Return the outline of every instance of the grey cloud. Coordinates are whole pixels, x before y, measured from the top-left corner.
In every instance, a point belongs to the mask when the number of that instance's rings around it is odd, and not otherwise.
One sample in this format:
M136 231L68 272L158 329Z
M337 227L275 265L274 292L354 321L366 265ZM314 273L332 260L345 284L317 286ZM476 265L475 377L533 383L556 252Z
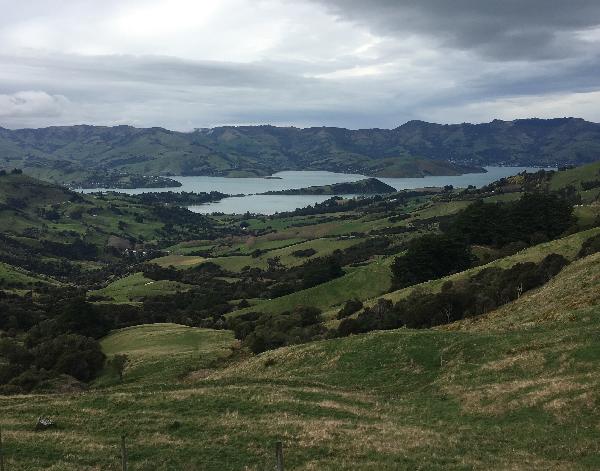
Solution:
M0 61L10 64L14 67L28 68L34 74L61 74L75 81L79 78L92 78L96 80L107 80L124 83L141 82L158 84L235 87L261 88L283 82L297 81L294 76L284 72L254 64L245 64L208 61L190 61L172 57L119 55L89 56L45 53L41 54L17 56L0 55Z
M474 51L489 58L505 60L564 58L574 53L592 50L594 46L583 41L574 33L600 26L600 3L596 0L495 0L371 0L367 2L360 0L313 0L323 5L341 18L367 25L377 32L401 37L417 33L435 38L440 46Z
M182 57L134 55L125 43L118 54L66 53L59 45L55 51L27 50L5 45L0 50L0 127L33 127L60 124L131 124L139 126L162 126L180 130L225 124L272 124L305 126L394 127L410 119L444 116L444 123L464 120L460 110L477 103L500 102L527 96L543 101L545 97L600 90L600 48L592 41L583 41L576 33L600 25L600 1L521 0L369 0L304 0L309 7L305 17L292 19L306 26L290 37L284 34L264 53L254 55L254 62L192 60ZM1 24L33 16L44 26L44 17L53 15L52 9L39 0L40 12L7 2ZM334 16L321 20L304 51L302 38L310 26L310 13L323 12L323 7L343 21L330 31L327 24L334 24ZM91 0L70 3L89 16L99 5ZM368 28L375 39L366 54L354 50L369 40ZM344 71L375 69L373 74L353 75ZM600 111L583 116L589 119L600 119ZM69 9L68 23L79 18ZM324 54L314 49L322 42ZM335 42L335 47L328 49L327 40ZM115 39L105 32L108 43Z

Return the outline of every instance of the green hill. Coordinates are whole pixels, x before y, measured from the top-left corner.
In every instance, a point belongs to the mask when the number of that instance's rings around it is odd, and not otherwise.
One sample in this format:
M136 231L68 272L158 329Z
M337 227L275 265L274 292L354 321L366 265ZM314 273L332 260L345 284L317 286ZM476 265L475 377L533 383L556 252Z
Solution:
M557 190L572 184L574 186L581 191L583 182L591 181L600 179L600 160L595 162L570 169L557 172L552 176L550 183L550 190Z
M59 284L50 278L37 275L17 267L14 267L5 263L0 262L0 289L9 288L29 288L35 285Z
M286 470L521 469L591 470L600 468L600 348L600 230L594 217L598 204L579 205L578 193L567 189L591 173L569 170L558 173L564 202L555 195L528 195L519 202L532 205L508 220L504 208L477 203L468 210L470 225L458 226L456 214L480 197L492 201L519 193L496 193L497 185L484 190L455 190L429 195L400 192L379 198L356 198L349 205L325 204L315 213L299 211L270 217L251 215L203 217L162 205L146 205L131 197L81 195L20 175L0 175L0 280L6 279L10 289L0 291L0 388L0 419L6 470L56 469L69 471L119 469L120 435L126 434L130 470L272 470L275 441L283 441ZM467 260L441 273L470 269L391 292L393 260L414 250L411 242L422 236L435 248L438 233L466 235L474 228L479 267ZM515 219L515 226L500 243L479 238L486 230ZM353 324L355 319L336 320L340 307L363 322L366 329L337 329L338 322ZM62 284L36 284L50 263ZM122 380L110 361L117 355L128 356ZM57 422L53 429L35 431L36 420L43 415ZM426 322L409 324L407 314L421 315ZM365 302L369 310L345 301L355 298ZM539 181L548 186L547 173L538 173ZM170 248L171 253L152 252L152 247ZM574 203L577 218L568 217ZM322 317L308 306L323 309ZM122 248L130 242L137 252Z
M599 292L598 254L573 263L549 285L471 324L461 324L454 330L401 330L372 333L278 349L249 359L209 362L227 351L231 336L175 326L143 326L114 333L102 342L107 353L128 353L133 360L125 376L125 383L77 395L0 398L4 423L10 423L10 432L4 434L9 469L22 470L42 466L65 470L117 467L119 434L126 430L133 469L267 469L273 465L273 441L283 439L287 469L570 469L597 469L600 464L598 419L600 353L596 342L600 329L600 312L596 297L585 296L575 304L552 302L559 315L546 316L549 305L536 300L583 287L588 293ZM30 433L37 415L48 414L59 422L55 432ZM164 383L195 364L199 373Z
M262 194L274 195L278 194L289 195L330 195L373 194L377 194L396 193L396 188L386 184L375 178L369 178L353 182L347 182L321 186L313 186L305 188L275 191L270 191Z
M210 218L190 212L182 208L165 208L158 205L145 204L124 195L113 194L102 196L80 194L60 186L39 180L24 174L0 175L0 261L36 273L51 275L65 272L65 265L78 265L77 269L98 268L104 262L114 260L114 250L119 255L124 249L156 250L162 240L167 240L170 246L173 242L206 237L215 230L214 223Z
M263 176L284 170L324 170L384 177L409 177L431 175L451 175L479 171L483 165L550 165L594 162L600 153L600 125L572 118L546 120L534 119L473 124L441 125L414 120L394 129L370 129L354 130L324 127L303 129L268 126L221 127L188 133L175 132L160 128L139 129L127 126L106 127L98 126L75 126L12 130L0 129L0 168L20 167L39 177L67 183L80 181L91 172L117 171L141 175L180 175Z
M116 302L133 302L138 301L146 297L160 296L166 294L172 294L189 289L189 285L172 281L162 280L155 281L144 277L142 273L134 273L111 283L102 289L90 292L90 296L97 296L106 297Z
M114 332L102 340L102 349L109 358L115 355L127 355L128 361L124 376L127 384L138 382L167 383L178 380L186 373L210 366L211 362L228 355L234 342L231 332L195 328L174 324L157 323L149 325L143 325L122 329ZM116 378L112 372L108 371L98 380L99 384L115 383Z

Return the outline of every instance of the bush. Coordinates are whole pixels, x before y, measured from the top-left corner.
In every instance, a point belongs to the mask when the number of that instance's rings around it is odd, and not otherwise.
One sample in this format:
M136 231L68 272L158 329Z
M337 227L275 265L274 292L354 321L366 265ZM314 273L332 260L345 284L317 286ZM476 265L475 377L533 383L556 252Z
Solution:
M342 319L351 315L363 308L363 302L357 299L349 299L340 310L337 315L337 319Z
M318 258L310 261L301 267L302 271L302 289L306 289L342 276L344 273L340 264L335 257L327 257L325 258Z
M309 257L317 253L316 249L310 248L309 248L301 250L297 250L291 253L291 255L292 255L299 258L306 257L304 258Z
M94 378L101 370L104 364L105 356L101 350L100 344L94 339L75 334L63 334L53 339L43 342L34 349L34 354L35 358L34 362L37 368L70 375L81 381L88 381Z
M296 309L278 314L264 313L248 313L231 320L229 327L233 329L236 337L241 340L245 346L255 353L259 353L264 351L298 343L303 343L323 335L325 330L320 324L321 320L321 311L313 307L298 307Z
M581 258L600 252L600 234L589 238L583 243L581 248L578 254L578 258Z
M119 381L123 381L123 377L126 365L129 361L128 356L123 354L117 354L110 358L107 362L107 366L119 379Z

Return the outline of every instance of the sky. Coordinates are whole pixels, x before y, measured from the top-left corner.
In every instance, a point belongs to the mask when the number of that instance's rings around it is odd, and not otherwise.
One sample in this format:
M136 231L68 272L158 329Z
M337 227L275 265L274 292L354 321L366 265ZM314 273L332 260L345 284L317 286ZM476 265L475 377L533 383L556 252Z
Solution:
M479 122L534 117L544 118L574 116L600 123L600 0L125 0L0 0L0 126L8 128L40 127L77 124L158 126L181 131L224 125L272 124L282 126L335 126L351 128L393 128L413 119L442 123Z

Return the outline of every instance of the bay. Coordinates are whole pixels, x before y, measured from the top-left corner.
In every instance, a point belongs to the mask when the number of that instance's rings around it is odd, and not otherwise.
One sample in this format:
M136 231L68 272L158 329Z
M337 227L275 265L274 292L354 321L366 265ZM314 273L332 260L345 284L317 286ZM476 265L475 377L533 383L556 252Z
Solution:
M269 215L278 212L289 211L324 201L332 195L260 195L256 193L293 189L355 181L365 178L365 175L337 173L322 171L286 171L274 174L271 178L233 178L202 176L176 176L172 178L182 183L182 187L151 189L83 189L85 193L96 191L117 191L129 194L170 191L177 192L204 192L217 191L227 194L237 195L242 194L246 196L229 197L217 202L188 207L191 211L207 214L215 212L230 214L242 214L246 212ZM525 171L536 172L540 168L528 167L486 167L487 173L477 173L454 176L429 176L421 178L378 178L382 181L392 186L398 190L450 185L458 188L473 185L478 188L498 179Z

